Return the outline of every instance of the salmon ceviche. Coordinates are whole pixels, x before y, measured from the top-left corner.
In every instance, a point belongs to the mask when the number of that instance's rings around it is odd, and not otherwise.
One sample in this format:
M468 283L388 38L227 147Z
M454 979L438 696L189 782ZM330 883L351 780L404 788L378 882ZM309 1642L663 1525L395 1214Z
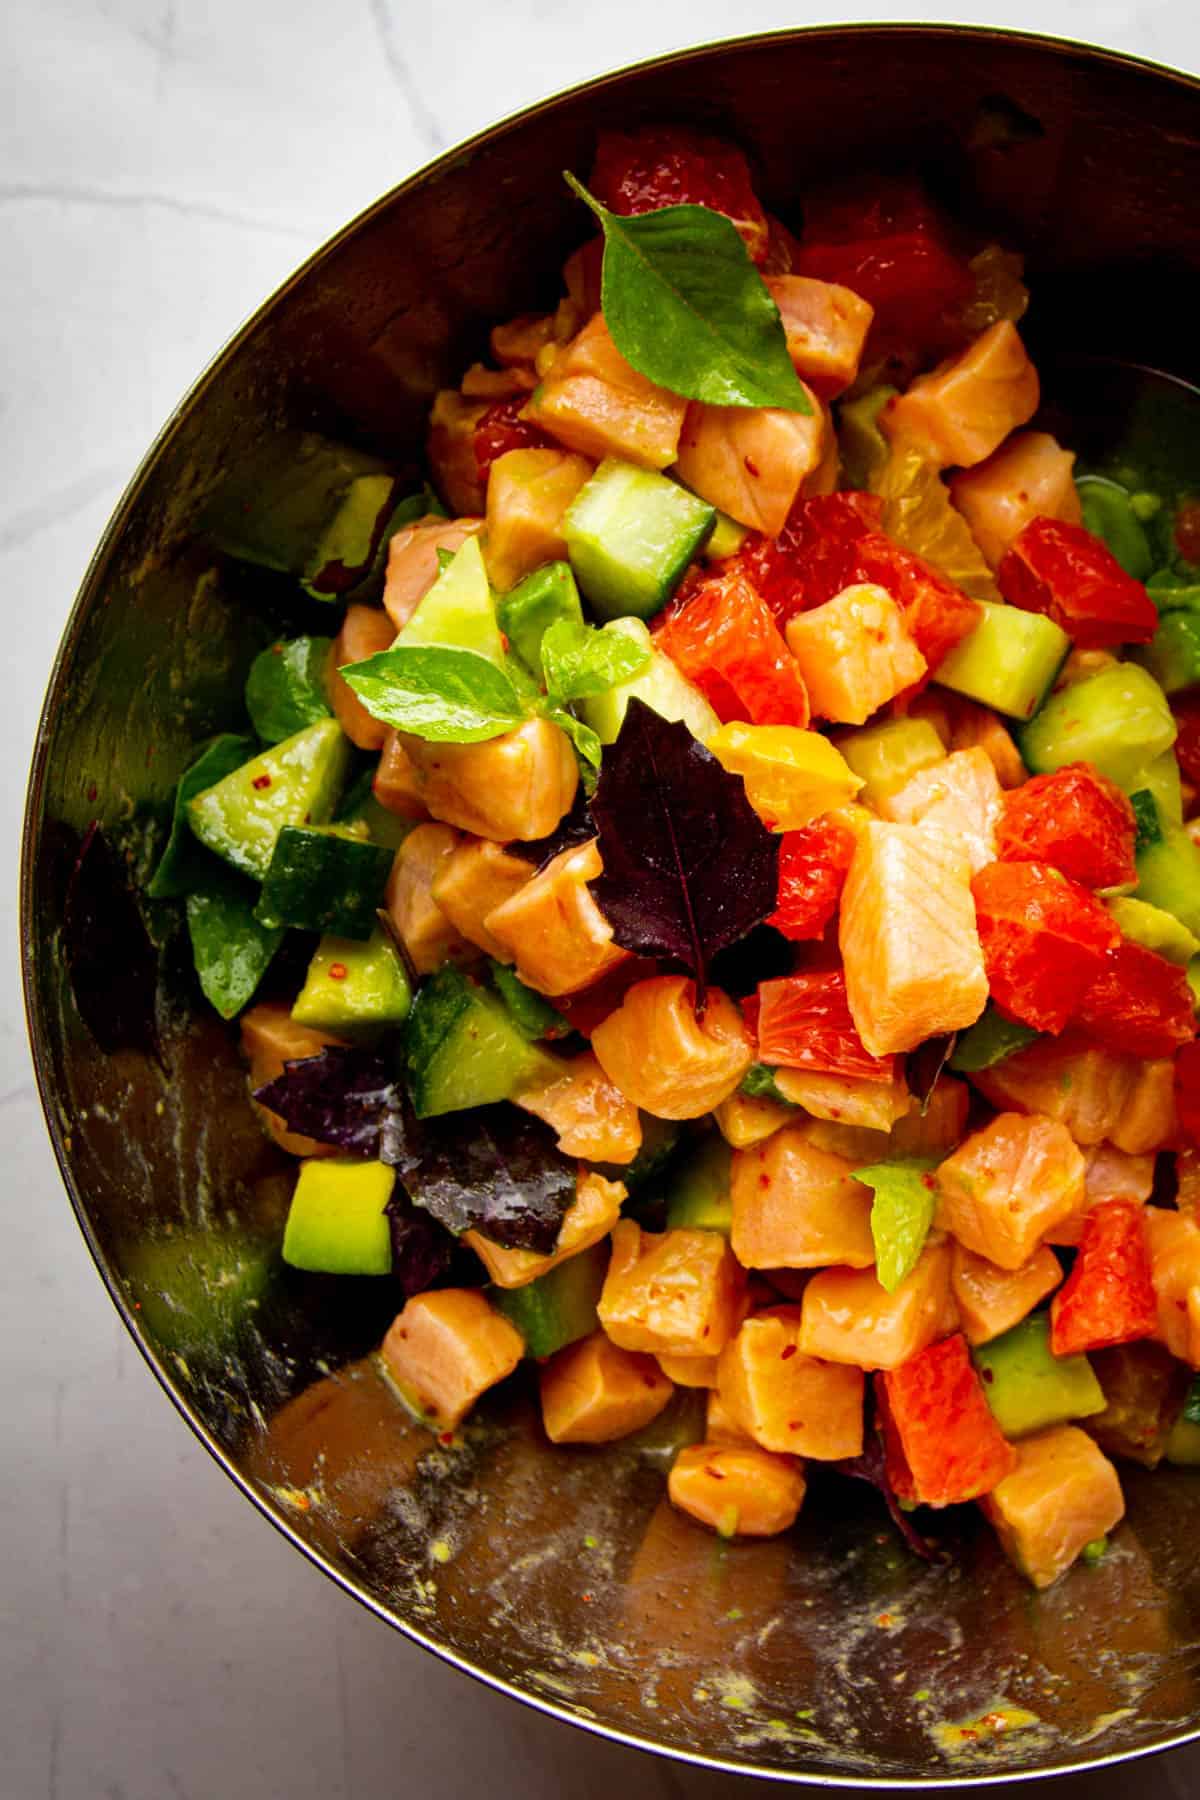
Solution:
M1094 465L1046 428L1020 255L951 216L909 175L857 178L806 195L790 226L763 209L748 159L735 145L675 127L602 135L578 200L577 243L543 309L493 325L457 386L435 394L421 469L309 432L275 440L211 502L208 529L222 556L268 570L295 598L296 629L265 643L249 669L239 727L196 748L149 892L182 899L202 993L239 1031L260 1122L296 1168L281 1257L308 1274L392 1283L396 1315L379 1352L400 1404L444 1438L497 1383L528 1382L553 1445L591 1446L635 1436L672 1405L683 1420L667 1482L672 1504L724 1537L787 1532L815 1476L866 1478L919 1553L945 1507L977 1506L1035 1587L1104 1552L1125 1511L1118 1464L1200 1463L1200 498L1119 458Z

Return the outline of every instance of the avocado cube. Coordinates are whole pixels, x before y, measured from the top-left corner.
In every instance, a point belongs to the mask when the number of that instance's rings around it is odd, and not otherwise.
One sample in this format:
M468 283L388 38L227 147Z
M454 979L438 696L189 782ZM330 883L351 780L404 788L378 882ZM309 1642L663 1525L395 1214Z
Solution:
M1048 1315L1037 1312L989 1343L974 1348L972 1354L990 1409L1005 1437L1016 1438L1105 1410L1105 1395L1086 1356L1079 1354L1056 1359L1050 1350Z
M321 1273L353 1275L388 1275L392 1269L391 1233L385 1210L392 1193L396 1172L383 1162L336 1157L310 1159L302 1162L286 1223L282 1251L284 1261L296 1269Z
M720 728L720 720L702 692L680 672L673 660L654 647L648 629L641 619L629 617L616 620L612 626L649 651L651 661L628 681L580 701L578 710L603 744L612 744L618 737L630 699L636 697L665 719L683 722L699 741L704 741Z
M467 649L504 668L505 652L478 535L468 537L432 585L398 635L392 648L430 647Z

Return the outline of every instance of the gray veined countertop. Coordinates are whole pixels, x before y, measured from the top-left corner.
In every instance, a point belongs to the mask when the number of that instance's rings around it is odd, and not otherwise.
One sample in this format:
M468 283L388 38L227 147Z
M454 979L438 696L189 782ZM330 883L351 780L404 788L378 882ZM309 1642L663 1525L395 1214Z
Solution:
M428 156L506 111L608 67L708 37L816 20L955 16L1086 37L1195 69L1200 67L1200 13L1190 0L1068 0L964 6L826 3L818 11L748 0L733 14L712 0L616 0L583 9L555 0L446 4L401 0L6 0L0 66L0 588L6 613L0 801L13 864L30 745L50 660L88 555L137 460L173 404L220 343L311 248ZM408 1792L441 1800L480 1789L530 1800L731 1795L749 1784L685 1770L583 1737L489 1693L402 1641L313 1570L249 1508L184 1427L126 1337L92 1268L52 1164L28 1067L15 961L8 957L0 1013L0 1131L4 1152L0 1385L4 1395L3 1478L0 1482L0 1792L14 1800L258 1800L371 1800ZM1054 1796L1109 1800L1151 1783L1180 1800L1200 1789L1200 1751L1054 1786ZM15 878L2 887L6 943L15 945Z

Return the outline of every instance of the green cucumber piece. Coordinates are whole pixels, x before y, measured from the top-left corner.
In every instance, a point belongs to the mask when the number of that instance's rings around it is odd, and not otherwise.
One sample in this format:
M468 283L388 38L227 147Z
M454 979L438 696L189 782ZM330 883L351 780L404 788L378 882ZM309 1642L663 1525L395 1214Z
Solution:
M505 652L478 535L467 538L436 579L394 641L393 648L427 646L470 650L504 669Z
M333 1157L311 1159L302 1163L285 1227L282 1250L283 1260L294 1268L312 1272L351 1275L386 1275L391 1272L392 1256L389 1224L385 1210L394 1188L395 1171L383 1162Z
M842 465L846 482L852 488L869 488L872 476L888 461L890 446L879 425L879 417L884 407L898 392L895 388L883 384L869 389L852 400L839 404L837 434Z
M286 826L279 831L255 916L264 924L325 932L364 941L373 935L393 859L392 850L342 833L344 827L327 829Z
M1133 663L1120 663L1052 694L1038 714L1019 733L1019 746L1027 766L1033 773L1045 773L1077 761L1088 761L1123 788L1175 742L1176 726L1163 692L1147 671Z
M837 748L855 774L862 778L864 785L858 798L875 809L895 794L917 773L946 759L946 750L936 730L927 719L902 718L847 733L837 739Z
M574 576L569 563L558 561L544 565L527 576L497 602L497 615L500 628L529 669L541 677L541 638L551 625L564 620L583 624L583 610Z
M649 631L642 620L630 617L613 621L615 627L650 652L650 662L630 681L578 702L578 711L604 745L617 740L630 698L637 697L665 719L683 722L697 739L703 742L719 728L720 720L700 690L687 680L669 657L654 647Z
M1016 719L1029 720L1037 712L1071 646L1069 636L1048 617L1009 606L981 600L982 620L938 665L933 676L937 683Z
M325 687L325 665L334 640L326 637L303 636L288 640L278 640L253 661L245 686L245 706L258 737L267 744L278 742L331 714Z
M607 1244L600 1244L576 1254L525 1285L509 1289L489 1289L489 1297L494 1307L518 1329L525 1341L526 1356L541 1360L598 1329L597 1308L609 1260Z
M187 896L186 913L195 969L205 996L222 1018L232 1018L249 1003L282 941L283 928L266 926L254 915L258 892L253 883L220 863L213 863L200 884Z
M1011 1439L1104 1411L1106 1403L1102 1388L1086 1356L1079 1354L1056 1359L1049 1348L1049 1323L1046 1313L1034 1314L989 1343L973 1348L972 1355L991 1411L1004 1435Z
M1105 477L1085 474L1076 481L1085 527L1102 540L1125 571L1135 579L1144 582L1151 572L1153 561L1149 540L1142 524L1131 505L1131 496L1123 486Z
M187 815L192 831L200 841L239 870L261 880L266 875L280 828L289 825L321 824L330 819L349 766L351 746L335 720L325 718L248 761L188 801Z
M707 1138L672 1170L668 1183L667 1228L693 1228L713 1230L729 1236L732 1220L731 1179L732 1148L718 1133Z
M715 524L715 509L664 475L612 458L605 460L579 492L564 516L563 527L570 563L583 594L600 618L607 620L630 614L649 618L667 603L689 564L709 538Z
M570 1032L569 1022L546 998L525 984L508 965L489 959L492 981L518 1030L528 1041L561 1038Z
M992 1067L1042 1035L1031 1027L1005 1017L990 1001L979 1020L958 1036L947 1066L958 1073L971 1073Z
M1163 830L1157 840L1145 843L1136 856L1138 879L1136 898L1171 915L1195 936L1200 937L1200 852L1184 828L1171 825Z
M405 1047L410 1092L417 1117L429 1117L514 1098L541 1078L550 1081L562 1073L560 1064L524 1037L500 999L459 971L446 965L420 988L413 1003L406 1028Z
M1126 791L1135 802L1138 791L1144 791L1153 799L1158 815L1167 825L1183 824L1182 784L1178 762L1173 750L1167 750L1131 775L1126 785Z
M402 818L383 807L375 796L373 785L378 764L374 764L361 774L344 795L335 817L336 824L365 828L369 841L395 851L413 828L414 821Z
M1134 660L1151 674L1168 695L1184 691L1200 682L1200 612L1179 610L1164 613L1150 643L1133 650Z
M716 508L715 522L711 534L701 552L704 561L710 563L723 561L735 554L750 534L748 529Z
M323 937L309 964L305 982L293 1006L292 1017L299 1024L353 1038L372 1036L385 1028L402 1024L411 1006L411 986L402 961L390 938L378 925L365 942L332 935Z
M1107 907L1121 930L1124 937L1178 964L1186 966L1200 950L1200 939L1171 914L1143 900L1128 896L1118 896L1107 901Z
M209 744L185 772L177 785L168 840L147 890L152 899L179 897L197 885L211 867L211 861L194 836L189 823L188 806L193 798L244 764L257 748L253 739L233 734L223 734Z

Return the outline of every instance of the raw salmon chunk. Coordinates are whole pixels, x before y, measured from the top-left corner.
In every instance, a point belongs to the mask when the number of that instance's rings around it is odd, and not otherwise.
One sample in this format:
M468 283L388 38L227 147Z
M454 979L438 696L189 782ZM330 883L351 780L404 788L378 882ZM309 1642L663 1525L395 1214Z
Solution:
M972 467L988 458L1014 429L1027 423L1037 409L1040 396L1038 377L1012 322L1003 319L981 334L965 351L913 382L905 394L890 402L881 415L881 424L893 441L913 446L938 466Z
M873 1269L854 1270L840 1266L821 1270L808 1281L801 1304L800 1348L808 1354L827 1361L852 1364L862 1369L893 1369L957 1328L957 1313L950 1284L951 1250L947 1244L928 1244L912 1270L890 1294L877 1279Z
M853 1163L808 1143L802 1123L778 1130L763 1143L734 1153L731 1166L732 1248L745 1268L819 1268L833 1263L866 1269L874 1264L875 1252L870 1226L872 1197L867 1187L853 1179Z
M971 1345L987 1343L1024 1319L1042 1299L1058 1287L1062 1279L1062 1270L1051 1248L1042 1244L1027 1261L1014 1270L1004 1269L957 1242L953 1247L952 1286L964 1335Z
M637 1107L627 1100L607 1077L593 1053L589 1052L561 1063L562 1075L544 1086L519 1094L515 1103L547 1122L558 1135L558 1148L565 1154L591 1162L627 1164L635 1157L642 1144L642 1128Z
M741 1320L746 1278L721 1233L693 1228L677 1228L658 1234L645 1232L632 1220L622 1219L613 1231L612 1255L598 1307L600 1320L611 1339L624 1348L652 1353L697 1356L719 1354Z
M823 399L830 399L851 385L857 375L863 348L875 312L869 303L845 286L804 276L785 274L767 276L764 283L779 309L792 362L801 378Z
M789 1528L799 1513L806 1490L801 1467L794 1458L775 1455L756 1447L719 1442L692 1446L679 1451L668 1479L668 1494L673 1505L724 1536L773 1536Z
M1137 1080L1139 1065L1135 1058L1119 1055L1069 1033L1057 1038L1044 1037L972 1076L973 1084L998 1108L1040 1113L1063 1124L1077 1145L1092 1146L1111 1136L1118 1127Z
M554 1249L545 1255L529 1249L500 1245L477 1230L466 1231L462 1241L482 1259L491 1280L500 1288L522 1287L575 1255L606 1238L616 1225L627 1190L623 1182L610 1180L593 1171L584 1171L577 1176L575 1198L562 1219Z
M812 395L810 415L777 408L750 408L692 403L688 408L679 441L676 472L696 494L743 524L772 538L781 531L806 479L814 475L821 465L830 431L827 415Z
M504 594L541 564L566 558L567 550L562 530L562 517L594 468L586 458L558 449L524 448L507 451L495 460L488 478L485 559L492 587Z
M1041 516L1082 524L1082 508L1072 475L1075 455L1058 444L1056 438L1045 432L1027 431L1016 433L986 460L954 476L949 484L952 503L965 519L989 566L995 570L1016 537L1033 518Z
M1149 1199L1154 1180L1154 1156L1150 1154L1131 1155L1109 1143L1102 1143L1085 1149L1085 1194L1082 1208L1057 1224L1047 1236L1047 1243L1063 1246L1078 1246L1084 1220L1091 1209L1106 1200L1117 1198L1144 1202Z
M620 1006L597 1026L592 1033L592 1046L607 1076L631 1103L663 1119L699 1118L735 1091L754 1060L753 1044L736 1004L719 989L709 988L704 1013L697 1017L695 984L683 975L656 976L630 987Z
M613 942L612 928L601 913L587 885L602 873L602 861L594 839L562 852L528 881L520 890L486 916L485 927L515 961L520 978L543 994L556 997L579 991L631 956Z
M408 834L395 854L385 893L385 906L393 929L402 942L418 974L429 974L448 961L464 964L479 955L477 947L463 938L433 897L433 884L459 845L460 834L447 825L432 823L418 826Z
M757 1313L745 1322L723 1351L718 1362L718 1390L731 1415L762 1449L831 1461L858 1455L863 1447L864 1376L860 1368L824 1362L805 1354L799 1347L800 1308L780 1307Z
M556 357L542 384L524 410L524 418L575 452L598 461L612 455L653 469L663 469L675 459L688 402L659 387L631 367L616 348L602 315L596 314Z
M1064 1126L1041 1116L1004 1113L970 1136L937 1169L938 1202L937 1223L966 1247L1008 1271L1021 1268L1056 1224L1080 1209L1084 1196L1084 1158Z
M352 602L347 608L340 632L330 651L326 671L326 685L330 703L343 731L358 748L369 751L381 750L389 733L389 727L372 716L338 671L344 665L364 660L390 647L396 634L395 627L387 612Z
M416 770L396 730L389 730L386 736L372 785L373 793L379 804L399 817L411 820L428 820L429 813L423 799Z
M970 887L970 860L959 841L913 826L872 821L858 841L841 899L839 934L850 1009L862 1041L877 1056L912 1049L929 1037L967 1027L982 1014L988 991Z
M430 741L404 733L400 739L415 772L418 792L433 817L495 841L537 840L552 833L572 804L578 783L578 763L568 738L550 719L534 716L509 732L485 741L461 743Z
M620 1349L600 1330L554 1354L540 1373L540 1393L543 1421L547 1435L553 1443L607 1443L644 1428L662 1411L675 1390L652 1357Z
M454 1430L484 1391L511 1373L524 1356L524 1342L518 1330L476 1289L446 1289L420 1294L409 1300L390 1328L382 1346L382 1358L389 1375L421 1415L440 1430Z
M343 1040L294 1022L287 1005L276 1002L259 1002L243 1014L240 1023L240 1049L249 1062L249 1085L252 1092L283 1074L285 1062L303 1060L317 1056L326 1046L342 1044ZM259 1106L259 1116L279 1146L290 1154L306 1158L332 1154L336 1146L321 1143L303 1134L290 1132L281 1116Z
M1037 1588L1048 1587L1070 1566L1086 1545L1110 1532L1124 1515L1124 1502L1116 1470L1090 1436L1075 1426L1061 1426L1024 1439L1016 1445L1017 1467L979 1502L1010 1558Z
M1200 1227L1191 1216L1161 1208L1147 1208L1144 1216L1152 1279L1158 1303L1158 1337L1178 1359L1200 1368Z
M846 588L824 604L796 615L786 626L786 642L799 663L814 715L836 722L862 724L878 708L924 676L928 665L908 633L902 612L886 589L871 583L859 583Z
M473 516L448 520L436 515L429 515L397 532L389 541L383 604L397 632L407 623L421 601L437 579L439 572L439 551L455 554L467 539L481 530L484 520Z
M462 936L499 961L512 961L511 951L488 931L484 922L488 914L520 890L532 877L532 866L490 839L469 837L460 842L434 875L432 897Z
M898 822L919 825L959 837L965 847L973 874L995 858L995 833L1002 806L1002 792L994 765L984 750L978 747L954 752L942 762L917 773L896 793L881 800L879 809L885 818Z

